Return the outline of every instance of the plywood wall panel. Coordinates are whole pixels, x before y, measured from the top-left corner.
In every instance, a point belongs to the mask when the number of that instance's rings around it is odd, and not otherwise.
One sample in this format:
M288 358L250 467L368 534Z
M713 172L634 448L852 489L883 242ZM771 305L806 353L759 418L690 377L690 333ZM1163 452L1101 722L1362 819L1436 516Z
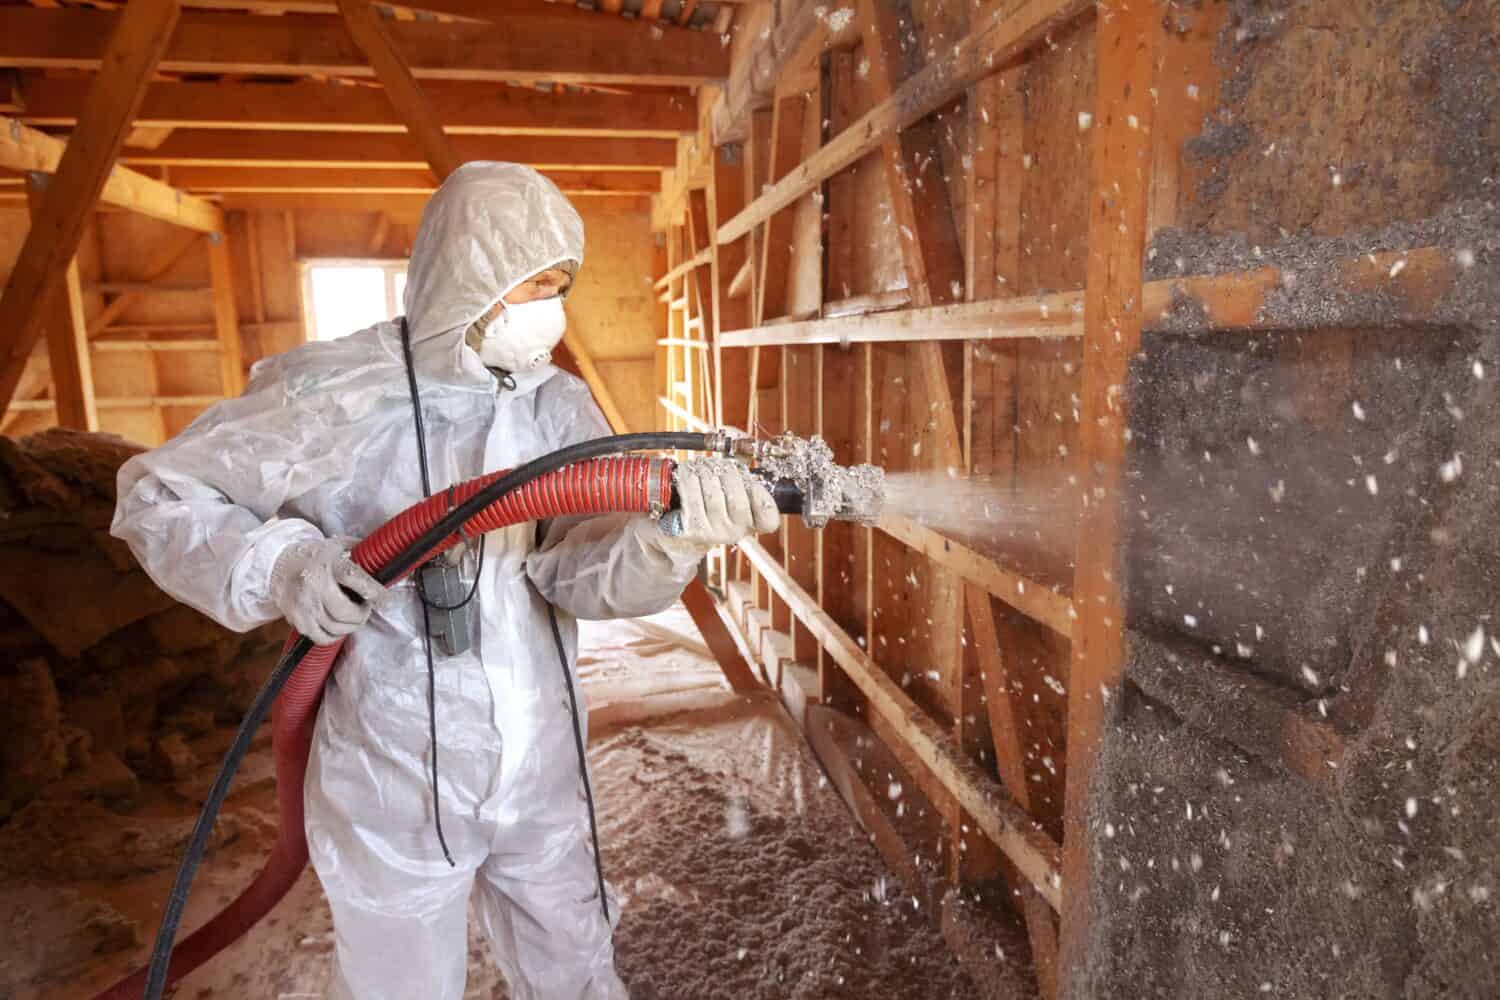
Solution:
M657 337L655 279L652 268L656 253L649 212L616 210L580 199L576 203L585 224L584 264L566 304L573 328L596 361L652 358Z
M1028 65L1026 76L1026 144L1021 237L1021 261L1018 294L1083 288L1086 270L1088 191L1092 122L1095 99L1094 17L1088 15L1058 33L1051 47L1039 50Z
M150 408L126 408L113 407L101 410L99 416L101 432L116 434L135 443L150 446L158 445L164 438L163 425L159 412Z

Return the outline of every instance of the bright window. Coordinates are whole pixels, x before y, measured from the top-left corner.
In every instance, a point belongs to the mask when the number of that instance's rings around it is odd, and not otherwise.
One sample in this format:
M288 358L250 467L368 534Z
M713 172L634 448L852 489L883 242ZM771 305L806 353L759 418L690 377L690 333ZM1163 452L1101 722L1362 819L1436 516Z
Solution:
M318 259L303 261L304 302L307 336L313 340L328 340L338 338L401 315L408 262L384 260Z

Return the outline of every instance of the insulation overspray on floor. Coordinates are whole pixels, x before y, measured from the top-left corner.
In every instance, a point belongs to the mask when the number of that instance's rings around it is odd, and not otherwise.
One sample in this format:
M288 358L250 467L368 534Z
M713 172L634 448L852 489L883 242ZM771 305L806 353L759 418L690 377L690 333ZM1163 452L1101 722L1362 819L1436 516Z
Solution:
M935 914L914 904L848 814L773 695L737 696L728 691L682 608L638 622L584 623L580 663L593 731L591 761L600 808L606 870L624 908L616 939L617 964L635 998L891 998L917 1000L972 997L975 990L944 943ZM0 917L30 941L32 926L44 932L31 946L8 950L0 966L0 997L82 1000L142 959L177 857L211 768L214 734L198 744L205 765L168 788L149 785L128 816L96 803L44 802L0 830ZM327 987L333 943L331 918L310 870L281 905L242 941L183 982L179 996L316 997ZM227 805L213 849L194 889L186 926L202 922L255 874L274 837L274 785L264 736L251 754ZM469 998L502 998L506 991L477 926L471 926ZM660 715L686 703L693 710Z

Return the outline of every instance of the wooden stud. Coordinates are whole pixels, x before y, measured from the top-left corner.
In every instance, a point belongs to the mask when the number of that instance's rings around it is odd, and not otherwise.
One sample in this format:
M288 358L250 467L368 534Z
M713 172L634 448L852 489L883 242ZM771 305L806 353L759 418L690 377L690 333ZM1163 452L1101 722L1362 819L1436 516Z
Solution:
M220 233L209 236L208 256L214 307L215 332L220 351L221 385L225 398L238 397L244 390L244 363L237 308L235 301L228 234Z
M0 316L4 317L0 335L4 353L0 368L0 406L10 403L31 352L45 328L52 300L67 277L69 264L78 248L86 219L109 180L116 157L150 77L167 45L180 13L176 0L136 0L122 17L108 41L99 76L95 80L72 141L63 152L53 180L35 213L25 242L0 297Z
M743 151L722 148L716 151L713 171L707 190L707 204L711 228L709 233L711 286L714 294L713 327L713 364L716 410L714 421L717 426L744 426L748 415L748 359L742 351L726 352L721 345L724 329L743 325L748 320L748 303L735 295L734 287L742 273L748 278L749 261L743 243L732 246L721 246L716 237L717 226L739 211L744 204Z
M338 0L345 24L354 40L370 62L396 115L421 149L428 164L441 183L463 162L443 128L435 109L419 86L374 9L366 0Z
M757 309L760 324L785 314L792 256L792 241L793 209L788 208L767 218L759 243L759 280L756 285L759 298ZM800 94L779 98L775 103L772 114L769 179L773 182L778 181L793 169L800 160L803 144L804 116L807 100Z
M77 256L67 262L63 287L57 294L49 310L46 326L52 393L58 425L84 431L95 431L99 428ZM33 173L27 175L27 189L30 208L34 213L39 209L49 179L48 175Z
M1093 129L1080 433L1083 510L1079 528L1074 595L1080 619L1074 634L1068 696L1067 780L1065 793L1064 876L1070 888L1062 913L1060 955L1061 991L1066 996L1085 968L1096 884L1091 877L1096 833L1088 818L1094 768L1110 705L1117 705L1124 666L1124 614L1119 557L1122 542L1120 492L1125 460L1127 418L1124 388L1129 361L1139 345L1143 322L1143 266L1153 155L1154 91L1159 13L1155 5L1101 0L1097 27L1097 101Z

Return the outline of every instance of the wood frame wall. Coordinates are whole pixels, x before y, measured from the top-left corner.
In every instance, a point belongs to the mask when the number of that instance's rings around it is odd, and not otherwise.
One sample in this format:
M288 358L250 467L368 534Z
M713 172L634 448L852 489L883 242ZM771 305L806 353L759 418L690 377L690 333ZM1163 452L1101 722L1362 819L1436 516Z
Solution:
M1222 17L1204 9L1191 29L1174 27L1156 0L1009 0L983 5L964 23L909 24L890 0L858 0L851 30L819 31L791 15L736 57L730 79L657 200L656 215L668 252L663 301L707 312L690 330L674 312L663 347L701 355L711 366L712 397L678 393L679 355L665 359L664 426L824 435L841 461L986 475L1065 474L1067 505L1077 505L1071 556L1062 566L1001 557L892 514L870 529L835 525L815 534L796 522L713 563L712 579L729 616L895 870L922 896L922 872L878 808L882 789L864 786L831 732L829 708L860 719L886 744L948 828L947 884L968 890L1002 877L1026 930L1042 995L1066 995L1083 965L1093 912L1095 836L1087 808L1096 752L1125 678L1119 497L1127 444L1126 374L1144 332L1160 326L1184 298L1200 306L1204 329L1243 333L1266 329L1261 307L1284 280L1278 269L1145 282L1143 254L1151 233L1176 221L1185 139L1197 130L1199 89L1217 89L1212 54ZM1152 696L1186 711L1231 688L1284 733L1285 766L1318 779L1342 742L1328 725L1289 713L1242 672L1225 665L1228 676L1194 689L1154 676ZM1420 247L1346 262L1350 284L1384 283L1419 318L1454 272L1449 253ZM886 238L900 262L899 279L853 293L854 259L878 238L887 207ZM1036 149L1052 155L1047 171L1083 171L1058 150L1074 129L1087 187L1031 173ZM917 637L938 682L922 684L886 643ZM1026 261L1020 233L1050 224L1048 266ZM888 205L865 204L875 169L884 172ZM1010 444L989 439L996 412L1018 432ZM807 206L824 221L811 240L796 230ZM960 923L958 893L942 900L945 931ZM1040 219L1022 218L1022 194L1041 200ZM961 115L967 135L955 145L943 123ZM917 583L900 594L888 580L903 573ZM800 128L802 116L822 118L823 129Z

